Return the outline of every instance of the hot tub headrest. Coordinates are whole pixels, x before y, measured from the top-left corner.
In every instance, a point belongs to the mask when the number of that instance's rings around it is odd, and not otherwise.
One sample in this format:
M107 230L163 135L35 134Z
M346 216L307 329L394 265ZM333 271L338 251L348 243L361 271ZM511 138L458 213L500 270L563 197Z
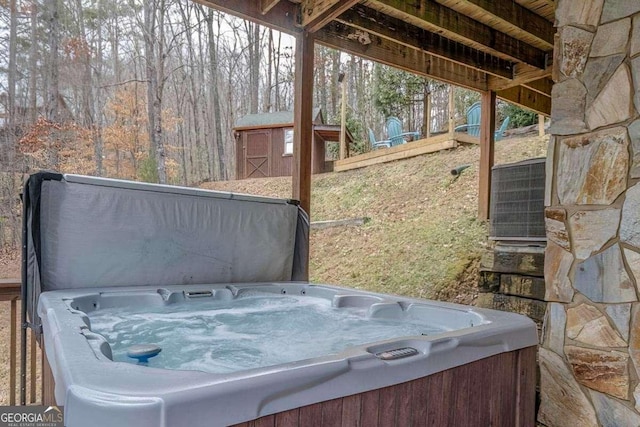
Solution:
M309 222L306 213L293 201L195 189L82 176L40 172L30 177L25 186L25 229L27 245L24 284L28 292L28 311L33 315L40 292L63 289L142 285L161 285L306 280Z

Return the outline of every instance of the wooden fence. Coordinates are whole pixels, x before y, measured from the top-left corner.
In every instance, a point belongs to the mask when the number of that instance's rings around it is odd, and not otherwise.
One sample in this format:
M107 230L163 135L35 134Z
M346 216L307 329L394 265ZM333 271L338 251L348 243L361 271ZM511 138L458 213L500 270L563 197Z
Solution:
M8 363L9 370L8 373L9 382L8 387L4 383L2 388L7 387L8 401L4 404L15 405L19 400L20 391L17 386L20 373L18 363L18 358L20 354L20 314L18 305L21 295L21 287L20 280L16 279L0 279L0 301L4 302L9 304L9 323L8 351L3 354L8 354L8 360L4 360L3 363ZM41 368L43 360L36 341L35 334L29 329L27 337L28 362L26 367L27 371L26 398L26 403L33 404L40 401L41 391L38 394L37 385L39 378L38 365L38 361Z

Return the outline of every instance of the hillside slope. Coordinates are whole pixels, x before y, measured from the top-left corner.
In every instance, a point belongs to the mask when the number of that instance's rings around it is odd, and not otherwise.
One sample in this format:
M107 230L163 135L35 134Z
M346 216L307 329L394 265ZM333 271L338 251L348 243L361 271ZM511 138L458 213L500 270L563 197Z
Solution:
M384 292L440 299L464 303L473 303L476 294L475 289L479 253L486 242L486 224L476 220L479 147L472 146L352 171L314 176L312 186L312 220L339 219L369 216L370 220L365 226L316 230L311 232L311 279L315 282L332 283ZM202 187L272 196L289 197L291 193L291 177L208 183ZM545 155L547 138L504 139L496 144L496 163L503 163ZM18 249L10 250L0 249L0 278L18 278L20 274L20 254ZM0 348L0 404L8 404L8 345ZM0 303L0 338L8 342L9 306ZM456 181L450 174L450 169L463 164L473 164Z
M456 149L346 172L321 174L313 177L311 221L367 217L371 220L361 227L343 227L311 231L311 281L337 284L383 292L469 303L474 301L477 265L481 248L487 244L487 225L476 219L477 203L479 146L463 146ZM291 177L274 178L204 183L205 188L281 197L291 197ZM496 163L505 163L545 155L548 138L528 137L502 140L496 143ZM462 164L472 164L457 180L450 173L451 169Z

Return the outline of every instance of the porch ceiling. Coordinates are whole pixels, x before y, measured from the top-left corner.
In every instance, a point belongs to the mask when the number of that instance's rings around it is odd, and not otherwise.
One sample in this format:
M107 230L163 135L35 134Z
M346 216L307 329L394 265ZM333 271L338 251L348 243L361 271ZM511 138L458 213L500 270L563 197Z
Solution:
M480 91L494 90L498 97L546 115L550 115L551 97L551 65L555 30L554 26L555 0L316 0L254 0L248 1L194 0L206 5L291 34L303 32L312 33L316 42L343 51L452 84Z

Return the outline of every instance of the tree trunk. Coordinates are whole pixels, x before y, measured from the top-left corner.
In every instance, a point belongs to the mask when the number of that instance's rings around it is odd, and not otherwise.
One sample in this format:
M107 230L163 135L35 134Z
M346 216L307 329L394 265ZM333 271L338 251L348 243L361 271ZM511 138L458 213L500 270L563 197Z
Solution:
M59 15L59 0L51 0L47 2L48 35L49 55L48 59L46 109L46 116L47 120L56 123L60 121L59 100L60 96L59 89L59 64L58 60L59 52L60 28ZM59 166L58 151L57 144L53 141L48 141L45 148L45 158L46 167L56 170Z
M327 108L328 104L327 103L328 96L327 89L327 77L326 73L327 57L328 49L319 45L316 49L317 58L316 62L319 66L318 73L317 92L319 96L319 104L324 114L327 119L329 118L329 112Z
M31 44L29 52L29 119L31 123L35 123L38 114L37 107L37 51L38 41L37 25L38 21L37 16L38 9L37 8L37 3L34 1L31 6L31 26L30 30Z
M248 43L250 82L249 88L250 94L250 113L254 114L258 112L259 105L260 71L260 28L258 24L250 23L246 23Z
M274 71L275 79L275 100L274 98L275 106L275 110L279 112L282 108L280 101L280 81L279 77L280 73L280 57L281 41L282 37L280 31L278 34L277 50L277 54L275 56L275 67Z
M97 56L96 67L94 77L94 83L96 90L96 97L92 97L93 120L94 128L93 132L94 144L94 153L96 160L96 174L102 177L105 173L103 163L104 145L102 136L103 122L100 112L103 109L97 105L102 96L102 88L103 52L103 46L102 31L98 31L97 44L96 52ZM98 14L97 18L98 22L98 28L102 27L103 21L101 0L98 0L97 5ZM89 72L91 71L89 65Z
M273 59L273 29L268 29L268 52L266 76L266 83L264 92L263 107L263 112L270 112L272 107L271 102L272 81Z
M196 170L196 179L199 183L204 179L210 179L211 175L204 174L203 167L202 155L206 154L206 166L209 167L209 152L205 145L204 151L202 146L200 121L199 114L199 100L196 82L197 75L193 72L187 73L187 77L189 84L189 102L191 109L193 124L192 128L196 150L196 164L194 165ZM190 65L191 69L195 69L194 47L193 42L191 37L186 37L188 57L188 62ZM182 5L180 4L181 15L184 22L189 22L188 11L185 11Z
M429 86L429 83L425 81L423 88L423 120L421 132L422 136L427 138L430 137L430 123L431 103L430 98L431 94Z
M10 11L9 51L7 103L6 107L7 119L7 125L4 130L5 137L0 142L0 160L6 160L8 167L14 168L14 156L16 148L16 90L17 68L17 19L16 0L11 0L9 5ZM0 226L0 247L3 243L4 230ZM13 197L9 196L8 208L13 209ZM10 178L8 178L9 183L14 181ZM13 212L9 209L8 213L9 215ZM2 216L7 216L5 212ZM8 198L2 197L6 200Z
M338 78L340 71L340 52L336 50L331 51L331 61L332 65L331 80L330 88L331 88L330 104L331 108L330 115L334 117L337 116L337 112L339 95L339 91Z
M48 87L46 113L47 119L56 123L59 118L58 104L59 92L59 69L58 65L59 47L59 0L51 0L46 3L48 8L48 28L49 32L48 39L49 49L48 68Z
M209 45L208 52L209 50L210 82L210 105L213 111L213 141L215 157L214 160L214 172L217 172L215 178L221 180L226 180L228 176L225 166L225 154L224 143L222 133L222 127L221 106L220 104L218 70L219 66L218 61L218 46L216 42L218 38L213 29L214 14L214 10L209 10L207 14L207 29Z
M156 0L144 1L144 32L147 85L148 115L151 149L151 153L156 162L157 178L158 182L164 185L167 181L165 159L166 155L164 145L162 127L162 95L164 56L163 43L164 0L159 0L159 7Z
M15 129L14 130L16 115L16 89L17 67L17 19L16 0L10 0L10 22L9 43L8 90L8 103L6 107L6 111L8 115L9 134L14 135ZM13 141L9 142L13 145Z
M76 0L76 4L78 20L78 30L80 39L82 44L79 53L82 67L81 90L82 118L82 125L89 131L92 136L94 148L94 154L96 166L95 172L98 176L102 176L102 152L101 141L95 128L94 111L94 105L92 74L91 63L91 54L85 31L83 6L81 0Z

